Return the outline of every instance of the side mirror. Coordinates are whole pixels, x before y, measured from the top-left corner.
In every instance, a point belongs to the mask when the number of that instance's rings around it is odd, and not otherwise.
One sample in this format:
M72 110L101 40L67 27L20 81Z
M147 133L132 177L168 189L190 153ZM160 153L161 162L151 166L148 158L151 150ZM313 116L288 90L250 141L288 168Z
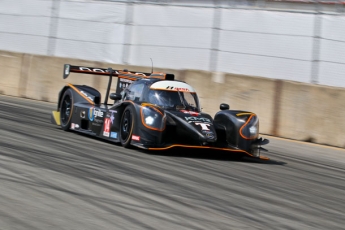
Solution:
M230 106L229 105L225 103L221 103L220 106L220 110L229 110L230 108Z
M122 95L118 93L111 93L109 97L110 99L115 101L118 100L122 99Z

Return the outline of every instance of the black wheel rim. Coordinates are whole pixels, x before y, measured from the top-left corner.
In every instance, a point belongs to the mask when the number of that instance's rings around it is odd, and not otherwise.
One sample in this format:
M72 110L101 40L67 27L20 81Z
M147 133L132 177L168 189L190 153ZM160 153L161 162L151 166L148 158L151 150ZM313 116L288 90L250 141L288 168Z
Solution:
M68 123L71 111L71 100L69 96L67 95L64 99L62 103L60 114L61 114L61 122L64 126L65 125Z
M131 129L131 116L130 111L126 110L123 116L123 117L121 125L121 139L125 141L129 138L130 133Z

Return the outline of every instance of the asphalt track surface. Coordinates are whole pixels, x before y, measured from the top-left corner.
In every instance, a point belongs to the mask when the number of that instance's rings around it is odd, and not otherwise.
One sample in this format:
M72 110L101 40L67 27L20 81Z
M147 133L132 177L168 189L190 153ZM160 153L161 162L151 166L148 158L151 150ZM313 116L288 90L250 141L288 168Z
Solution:
M115 144L72 132L66 132L50 123L50 111L55 108L54 104L4 96L0 97L0 229L46 230L59 229L77 230L120 229L156 229L160 230L171 229L245 229L322 229L326 230L345 229L345 150L311 144L272 138L267 155L272 159L266 162L240 161L223 154L205 153L181 149L165 152L150 153L138 150L129 150Z

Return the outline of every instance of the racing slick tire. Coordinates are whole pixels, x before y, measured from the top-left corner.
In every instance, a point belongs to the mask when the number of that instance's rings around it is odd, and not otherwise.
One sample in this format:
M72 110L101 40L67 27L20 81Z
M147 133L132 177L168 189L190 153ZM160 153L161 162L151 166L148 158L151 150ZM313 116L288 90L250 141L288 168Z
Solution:
M124 111L122 115L120 126L120 139L122 146L126 148L130 148L130 144L134 127L134 110L132 106L127 106Z
M71 121L73 110L73 94L71 89L67 89L64 93L62 97L60 109L60 120L61 128L66 131L68 131L69 130L71 125Z

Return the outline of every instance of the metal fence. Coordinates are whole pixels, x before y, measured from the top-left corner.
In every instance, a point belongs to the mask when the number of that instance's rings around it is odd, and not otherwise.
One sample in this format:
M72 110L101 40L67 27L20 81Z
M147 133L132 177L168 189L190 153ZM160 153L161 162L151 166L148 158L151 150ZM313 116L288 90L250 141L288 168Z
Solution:
M254 0L241 1L231 0L226 1L214 0L136 0L129 1L121 0L95 1L41 0L1 0L0 5L0 49L19 52L93 60L121 64L149 66L152 58L156 67L179 69L198 69L210 71L227 72L336 86L345 87L345 63L342 59L345 55L345 23L344 2L332 1L276 1Z

